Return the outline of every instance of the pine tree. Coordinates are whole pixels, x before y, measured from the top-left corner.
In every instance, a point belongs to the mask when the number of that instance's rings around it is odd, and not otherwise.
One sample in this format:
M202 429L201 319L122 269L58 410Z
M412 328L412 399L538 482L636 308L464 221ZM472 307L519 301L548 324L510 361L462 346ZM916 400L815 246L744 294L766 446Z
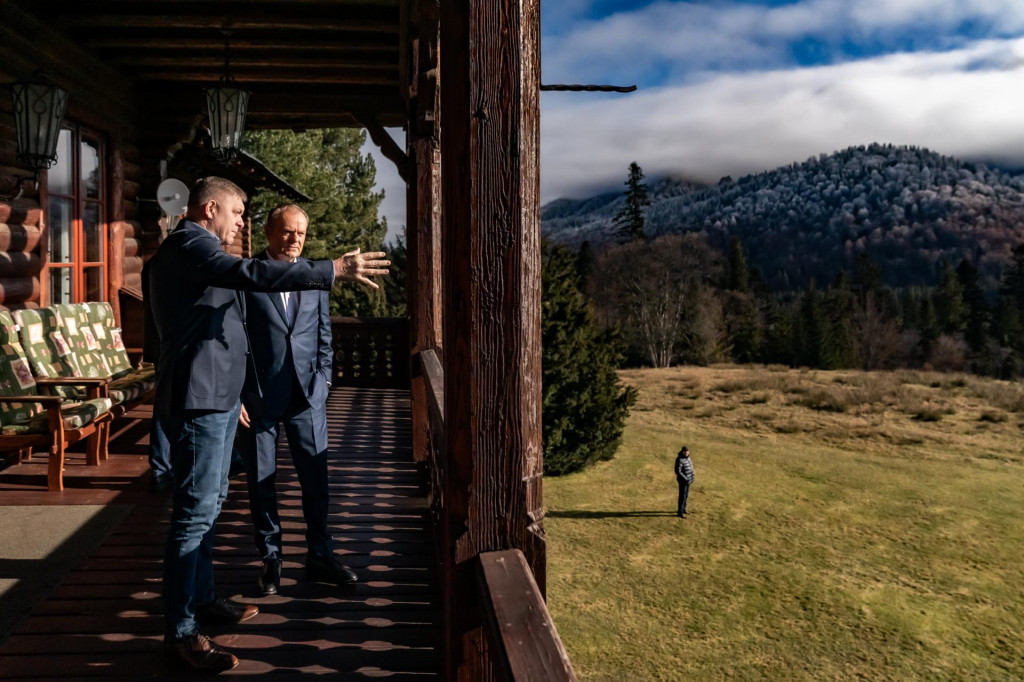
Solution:
M594 272L595 264L595 256L589 241L583 241L577 253L575 263L575 270L580 282L584 285L589 281Z
M797 334L799 351L798 360L799 364L810 367L823 367L823 350L826 334L826 324L823 312L822 297L812 280L807 289L803 292L799 307Z
M734 236L731 241L729 264L729 279L728 288L733 291L744 293L749 292L749 274L745 255L742 243L739 238Z
M949 334L958 334L964 331L967 320L967 309L963 296L963 288L953 267L947 261L942 261L940 267L940 282L935 292L935 307L941 332Z
M850 287L845 271L840 271L835 283L826 293L824 299L825 330L822 352L822 367L830 369L839 369L851 367L855 364L854 317L856 298Z
M616 215L613 223L616 228L619 242L624 243L636 240L642 240L646 238L644 230L645 224L645 208L651 204L647 187L643 181L644 175L639 165L634 160L629 167L629 176L626 182L625 203L623 207Z
M617 449L629 410L636 398L636 390L622 385L615 370L621 359L614 334L599 332L592 313L580 292L574 254L561 245L545 249L542 273L543 411L544 467L546 474L557 475L578 471L598 461L611 459Z
M991 315L984 291L980 285L978 270L965 259L957 267L957 276L963 292L963 299L966 310L965 340L972 353L976 356L982 353L986 346L989 338L989 329L991 321Z
M768 302L764 312L765 324L761 358L763 362L781 364L789 366L796 366L797 347L794 315L791 309L783 304L777 297L771 297Z
M996 328L993 331L995 337L1003 345L1013 350L1018 362L1024 359L1024 243L1013 249L1013 263L1004 271L999 290L999 302Z
M319 129L298 133L284 130L250 131L244 135L243 148L312 199L302 207L310 217L303 257L311 259L335 258L352 249L381 250L387 229L386 221L377 215L384 192L374 192L375 166L372 157L361 154L366 132L353 129ZM359 316L381 316L389 311L384 289L374 290L357 286L333 287L330 295L332 313ZM274 192L261 192L250 199L249 211L253 221L254 249L261 250L265 245L263 231L266 215L283 200Z

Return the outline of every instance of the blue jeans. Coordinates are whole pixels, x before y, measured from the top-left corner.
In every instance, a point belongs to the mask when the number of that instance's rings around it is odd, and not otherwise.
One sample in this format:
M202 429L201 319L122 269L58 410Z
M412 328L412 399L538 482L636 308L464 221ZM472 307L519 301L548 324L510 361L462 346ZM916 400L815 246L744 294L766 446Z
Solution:
M215 600L212 553L216 520L227 493L231 454L240 408L240 401L231 411L186 410L171 417L166 423L170 443L175 482L171 521L164 562L163 590L164 594L166 630L168 638L181 639L196 633L195 608Z
M679 487L677 511L679 515L686 513L688 494L690 485L684 478L677 478L678 487Z
M154 408L150 434L149 464L154 477L164 477L172 474L170 447L166 431L166 425L167 417L160 415Z

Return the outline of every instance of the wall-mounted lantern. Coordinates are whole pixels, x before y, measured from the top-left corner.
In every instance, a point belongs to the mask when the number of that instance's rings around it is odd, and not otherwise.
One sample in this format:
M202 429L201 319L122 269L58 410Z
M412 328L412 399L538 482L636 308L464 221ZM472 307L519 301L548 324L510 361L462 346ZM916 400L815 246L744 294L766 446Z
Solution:
M225 33L225 62L224 73L217 85L206 89L207 103L212 147L215 152L229 158L234 156L238 151L247 113L250 91L238 86L230 74L228 31Z
M38 72L32 80L14 83L12 88L16 135L16 152L18 159L34 170L37 181L40 171L50 168L56 160L56 148L67 104L67 92L53 84Z

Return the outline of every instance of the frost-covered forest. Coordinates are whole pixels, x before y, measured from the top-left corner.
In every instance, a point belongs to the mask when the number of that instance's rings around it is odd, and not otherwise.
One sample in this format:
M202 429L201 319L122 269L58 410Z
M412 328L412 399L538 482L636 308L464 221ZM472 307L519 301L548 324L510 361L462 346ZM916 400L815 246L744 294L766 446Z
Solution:
M866 253L879 269L887 286L935 286L941 262L959 263L964 258L977 268L984 289L995 289L1004 267L1012 261L1012 249L1020 243L1024 221L1024 179L983 165L964 162L920 148L877 144L845 150L740 179L723 178L716 186L704 187L671 178L649 183L650 205L647 210L647 237L688 232L704 233L708 242L724 252L734 237L741 241L752 266L769 287L778 291L804 289L813 279L820 287L833 281L840 270L852 271ZM546 205L542 212L543 232L553 241L577 247L585 240L597 248L615 240L614 218L624 205L622 192L613 192L581 201L559 200Z

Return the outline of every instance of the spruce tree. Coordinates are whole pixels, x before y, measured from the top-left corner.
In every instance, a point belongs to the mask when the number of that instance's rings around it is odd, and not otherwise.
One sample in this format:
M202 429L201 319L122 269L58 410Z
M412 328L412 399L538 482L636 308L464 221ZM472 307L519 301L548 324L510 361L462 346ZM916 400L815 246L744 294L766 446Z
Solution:
M952 334L958 334L964 331L967 321L967 309L963 295L963 288L953 267L947 261L942 261L940 265L940 281L935 293L935 307L940 329L943 333Z
M823 366L823 349L826 337L826 324L823 309L822 296L812 280L802 295L799 307L798 324L799 354L798 361L800 365L817 368Z
M996 338L1004 346L1013 350L1017 361L1024 360L1024 243L1013 249L1013 263L1007 267L1003 274L999 290L999 303L996 327L993 331Z
M966 310L965 340L972 353L976 356L982 353L987 344L991 319L991 315L984 291L980 284L978 270L965 259L957 266L957 276L963 292L963 299Z
M822 345L822 367L829 369L839 369L851 367L855 365L854 318L856 298L850 287L845 271L840 271L835 283L826 293L824 299L824 337Z
M627 187L625 194L625 204L615 217L613 222L620 243L645 239L645 209L650 203L647 186L643 181L644 175L639 165L634 160L629 167L629 176L625 183Z
M616 369L621 359L613 333L599 331L592 313L580 291L574 254L562 246L546 247L542 268L543 418L544 470L547 475L560 475L580 470L598 461L612 459L620 441L625 420L636 397L635 389L621 385Z
M731 241L729 264L729 276L728 289L742 293L749 292L749 274L745 255L741 240L734 236Z

